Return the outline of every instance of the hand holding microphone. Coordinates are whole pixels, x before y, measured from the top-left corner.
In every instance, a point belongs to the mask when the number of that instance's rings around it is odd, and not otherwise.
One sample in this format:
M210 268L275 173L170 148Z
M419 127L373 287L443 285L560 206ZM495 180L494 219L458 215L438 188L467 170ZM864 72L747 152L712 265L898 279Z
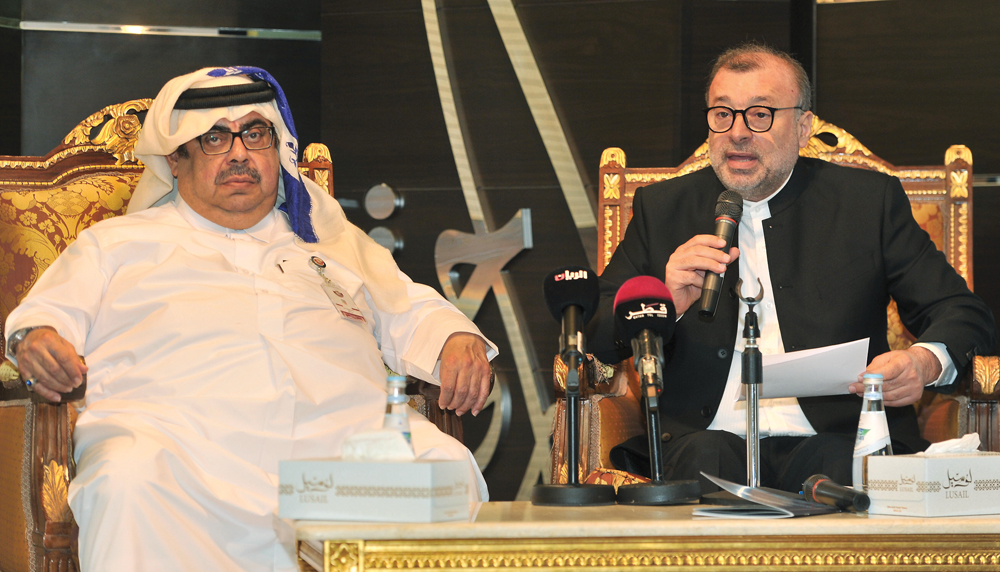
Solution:
M743 209L743 200L740 194L726 189L719 196L715 211L715 230L714 235L724 240L726 244L721 249L724 253L729 251L735 241ZM715 315L722 288L723 279L721 274L708 270L705 275L699 309L699 315L710 317Z
M716 208L716 221L714 234L697 235L676 249L669 258L665 273L665 284L672 296L677 313L683 314L696 302L704 315L714 315L722 285L722 275L739 254L738 249L733 246L742 214L742 197L733 191L724 191L720 196Z

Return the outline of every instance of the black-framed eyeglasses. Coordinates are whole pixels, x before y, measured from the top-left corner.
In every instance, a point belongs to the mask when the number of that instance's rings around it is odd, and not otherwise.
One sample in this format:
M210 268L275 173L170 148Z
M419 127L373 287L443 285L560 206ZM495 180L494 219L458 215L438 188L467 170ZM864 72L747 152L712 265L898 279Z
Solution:
M258 125L239 132L234 132L219 130L212 130L197 138L203 152L207 155L227 154L232 148L235 138L239 138L247 150L260 150L272 147L275 134L275 127Z
M764 106L752 106L742 110L737 110L724 106L716 106L705 109L710 130L715 133L726 133L733 127L736 115L743 115L745 124L750 131L760 133L765 132L772 128L775 112L780 110L795 109L803 110L802 106L784 107L777 108Z

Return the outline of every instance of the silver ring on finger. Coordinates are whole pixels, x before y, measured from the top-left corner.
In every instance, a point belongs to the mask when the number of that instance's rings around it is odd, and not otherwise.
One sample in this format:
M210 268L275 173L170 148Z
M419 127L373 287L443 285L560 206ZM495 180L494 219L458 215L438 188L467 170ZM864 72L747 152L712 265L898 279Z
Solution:
M34 386L36 382L36 380L33 377L25 379L25 384L28 391L34 391Z

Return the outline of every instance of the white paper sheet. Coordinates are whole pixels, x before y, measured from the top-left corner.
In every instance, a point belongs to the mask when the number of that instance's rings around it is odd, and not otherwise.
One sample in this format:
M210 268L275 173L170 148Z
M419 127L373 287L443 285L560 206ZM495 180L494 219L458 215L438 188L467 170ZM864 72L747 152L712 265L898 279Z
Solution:
M849 394L848 385L857 381L857 377L866 370L869 339L865 338L857 341L814 349L781 354L763 356L763 381L760 394L760 398L804 397ZM744 400L745 396L740 392L739 400Z

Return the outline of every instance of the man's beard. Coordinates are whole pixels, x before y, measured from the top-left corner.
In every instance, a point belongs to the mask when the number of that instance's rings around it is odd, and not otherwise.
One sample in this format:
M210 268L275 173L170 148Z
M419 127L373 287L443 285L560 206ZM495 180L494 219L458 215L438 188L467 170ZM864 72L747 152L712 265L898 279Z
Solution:
M732 145L719 151L718 156L710 150L711 163L718 177L725 187L740 194L747 201L758 201L767 197L775 192L783 184L794 167L798 158L798 154L786 158L775 153L768 157L769 163L764 163L759 153L751 143L747 145ZM726 154L730 151L752 154L757 160L756 172L751 175L738 174L731 171L726 160Z
M218 174L215 180L215 185L221 185L225 183L228 178L235 176L247 176L251 177L255 184L259 184L262 179L260 173L254 168L244 164L237 164Z

